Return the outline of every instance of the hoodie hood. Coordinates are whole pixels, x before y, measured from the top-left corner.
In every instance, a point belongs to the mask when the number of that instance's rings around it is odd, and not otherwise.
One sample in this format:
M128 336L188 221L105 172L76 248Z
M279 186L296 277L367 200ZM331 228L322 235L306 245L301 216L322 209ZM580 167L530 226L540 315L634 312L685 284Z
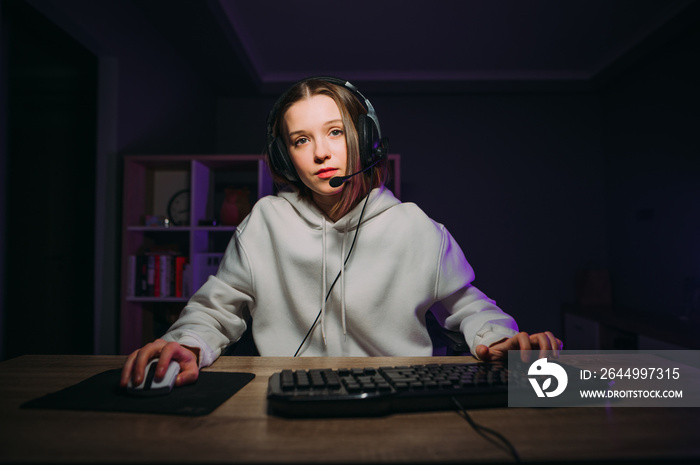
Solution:
M314 203L302 198L295 192L281 192L277 195L290 203L298 214L302 218L314 229L321 229L323 224L338 231L352 231L356 229L365 201L365 197L349 212L336 222L327 219L325 215ZM368 221L392 207L402 203L395 197L391 191L383 187L373 189L370 193L366 208L362 219L363 223Z

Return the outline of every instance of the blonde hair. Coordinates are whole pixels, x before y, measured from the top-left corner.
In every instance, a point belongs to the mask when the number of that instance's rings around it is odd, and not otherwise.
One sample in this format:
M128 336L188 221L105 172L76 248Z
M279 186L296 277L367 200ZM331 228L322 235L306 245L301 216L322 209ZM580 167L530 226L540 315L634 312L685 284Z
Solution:
M344 127L347 153L347 163L348 175L364 168L360 159L359 137L357 127L357 122L361 114L367 114L367 110L354 94L346 88L325 80L312 78L295 84L283 97L278 106L278 110L271 124L272 136L283 139L286 148L284 114L297 101L317 95L325 95L334 100L340 112ZM349 212L373 189L381 186L386 182L388 171L386 157L373 168L356 176L350 178L345 182L340 201L330 210L330 216L334 218L340 218ZM276 170L269 159L270 155L269 150L267 154L268 163L275 182L279 185L290 185L302 198L312 199L312 191L299 180L291 181Z

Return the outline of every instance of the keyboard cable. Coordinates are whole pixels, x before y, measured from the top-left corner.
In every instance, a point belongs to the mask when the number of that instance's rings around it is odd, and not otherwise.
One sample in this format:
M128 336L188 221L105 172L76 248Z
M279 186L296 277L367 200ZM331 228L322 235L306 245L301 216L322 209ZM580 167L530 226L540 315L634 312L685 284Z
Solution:
M521 462L520 456L515 448L509 440L496 431L487 427L480 425L473 420L466 410L455 397L451 397L452 402L457 406L458 412L470 425L474 430L488 441L505 450L511 454L517 463Z

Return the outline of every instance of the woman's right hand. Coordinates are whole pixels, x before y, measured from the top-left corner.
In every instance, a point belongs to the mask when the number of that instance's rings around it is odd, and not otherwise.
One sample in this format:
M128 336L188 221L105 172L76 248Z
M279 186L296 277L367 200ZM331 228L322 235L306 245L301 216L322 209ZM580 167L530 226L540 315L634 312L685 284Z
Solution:
M145 368L149 361L155 358L160 358L156 368L155 379L160 380L164 376L171 360L177 361L180 366L180 372L176 378L175 387L193 383L198 379L199 369L197 355L194 350L174 342L169 342L162 339L157 339L129 355L123 368L120 383L121 388L127 387L130 377L136 387L143 381L145 374Z

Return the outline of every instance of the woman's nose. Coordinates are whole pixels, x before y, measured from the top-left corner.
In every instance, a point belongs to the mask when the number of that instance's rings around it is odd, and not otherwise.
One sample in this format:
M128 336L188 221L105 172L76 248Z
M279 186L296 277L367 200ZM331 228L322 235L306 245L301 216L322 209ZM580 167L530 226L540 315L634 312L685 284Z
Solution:
M321 141L316 144L314 155L315 160L317 163L321 163L327 159L331 157L329 145Z

